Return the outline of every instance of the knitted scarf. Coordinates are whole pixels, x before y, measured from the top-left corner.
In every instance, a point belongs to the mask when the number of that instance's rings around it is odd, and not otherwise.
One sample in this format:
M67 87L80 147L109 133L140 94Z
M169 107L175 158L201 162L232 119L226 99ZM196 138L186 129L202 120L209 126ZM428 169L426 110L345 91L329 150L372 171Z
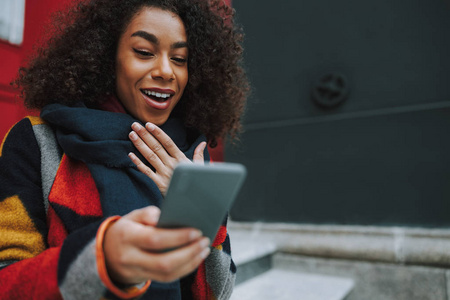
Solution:
M132 122L139 122L126 113L114 112L123 110L115 108L113 103L120 103L116 100L101 108L106 110L91 109L81 104L75 107L70 107L59 104L49 104L41 110L41 117L51 125L55 130L57 140L64 153L69 157L86 163L91 173L99 193L103 216L124 215L135 209L151 205L160 206L163 197L155 183L148 177L139 171L129 158L128 153L133 152L145 163L151 167L134 146L128 137ZM175 142L178 148L191 160L196 146L207 139L196 131L185 127L179 119L171 118L160 128ZM171 283L161 283L153 281L148 291L141 299L163 299L170 300L181 299L180 281L178 280ZM205 160L210 160L206 149L204 154Z
M99 192L104 217L115 215L123 215L133 210L150 205L160 206L162 196L157 186L151 179L139 171L128 157L128 152L133 152L140 157L141 161L147 163L134 146L128 137L133 122L139 122L128 114L92 109L81 104L75 107L70 107L59 104L50 104L43 108L40 116L56 130L57 141L66 155L72 158L86 163L93 177ZM186 128L179 119L171 118L160 128L169 135L181 151L191 160L196 146L207 139L194 130ZM209 160L209 155L205 149L205 160Z

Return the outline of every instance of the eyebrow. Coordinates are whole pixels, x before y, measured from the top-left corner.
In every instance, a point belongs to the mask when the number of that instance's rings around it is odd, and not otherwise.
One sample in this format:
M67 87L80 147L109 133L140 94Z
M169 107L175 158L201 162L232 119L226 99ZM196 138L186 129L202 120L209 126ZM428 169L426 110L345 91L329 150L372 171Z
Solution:
M145 31L136 31L130 36L133 37L135 36L143 38L148 41L154 44L159 44L159 42L158 38L154 35Z
M181 42L177 42L171 45L171 49L187 48L188 46L187 42L183 42L185 41Z
M159 41L157 37L153 34L149 33L145 31L139 30L141 31L137 31L132 34L131 37L139 37L143 38L151 43L158 45L159 45ZM180 42L176 42L171 45L171 49L187 48L188 46L187 42L181 41Z

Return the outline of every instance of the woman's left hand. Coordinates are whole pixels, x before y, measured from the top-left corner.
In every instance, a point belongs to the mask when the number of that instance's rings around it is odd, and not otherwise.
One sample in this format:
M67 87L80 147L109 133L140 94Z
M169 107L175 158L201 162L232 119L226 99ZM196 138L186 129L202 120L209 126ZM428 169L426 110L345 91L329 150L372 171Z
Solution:
M181 162L191 162L165 132L155 125L151 123L147 123L144 127L136 122L131 125L133 130L128 136L138 150L143 156L155 169L154 171L142 162L134 153L130 153L129 156L138 169L152 179L158 187L161 193L165 196L173 171L176 165ZM195 148L193 159L194 163L204 163L203 153L206 146L206 142L202 142Z

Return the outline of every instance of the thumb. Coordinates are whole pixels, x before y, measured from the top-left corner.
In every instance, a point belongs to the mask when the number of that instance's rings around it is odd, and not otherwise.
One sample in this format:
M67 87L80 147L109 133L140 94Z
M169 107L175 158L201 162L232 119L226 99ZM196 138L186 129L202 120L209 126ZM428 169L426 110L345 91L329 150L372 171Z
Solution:
M201 142L196 148L194 152L193 158L193 162L198 163L204 163L204 151L206 147L207 143L205 142Z
M137 209L124 216L124 218L128 219L141 224L149 226L156 226L160 216L160 210L158 207L154 206L149 206L139 209Z

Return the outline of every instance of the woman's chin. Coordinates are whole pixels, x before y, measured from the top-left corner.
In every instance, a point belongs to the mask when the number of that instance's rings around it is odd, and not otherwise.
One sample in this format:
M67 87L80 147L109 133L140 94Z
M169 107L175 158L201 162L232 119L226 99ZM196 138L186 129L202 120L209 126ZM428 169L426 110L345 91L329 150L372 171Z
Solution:
M142 118L137 118L144 124L149 122L158 126L160 126L164 124L168 119L169 116L145 116L141 119Z

